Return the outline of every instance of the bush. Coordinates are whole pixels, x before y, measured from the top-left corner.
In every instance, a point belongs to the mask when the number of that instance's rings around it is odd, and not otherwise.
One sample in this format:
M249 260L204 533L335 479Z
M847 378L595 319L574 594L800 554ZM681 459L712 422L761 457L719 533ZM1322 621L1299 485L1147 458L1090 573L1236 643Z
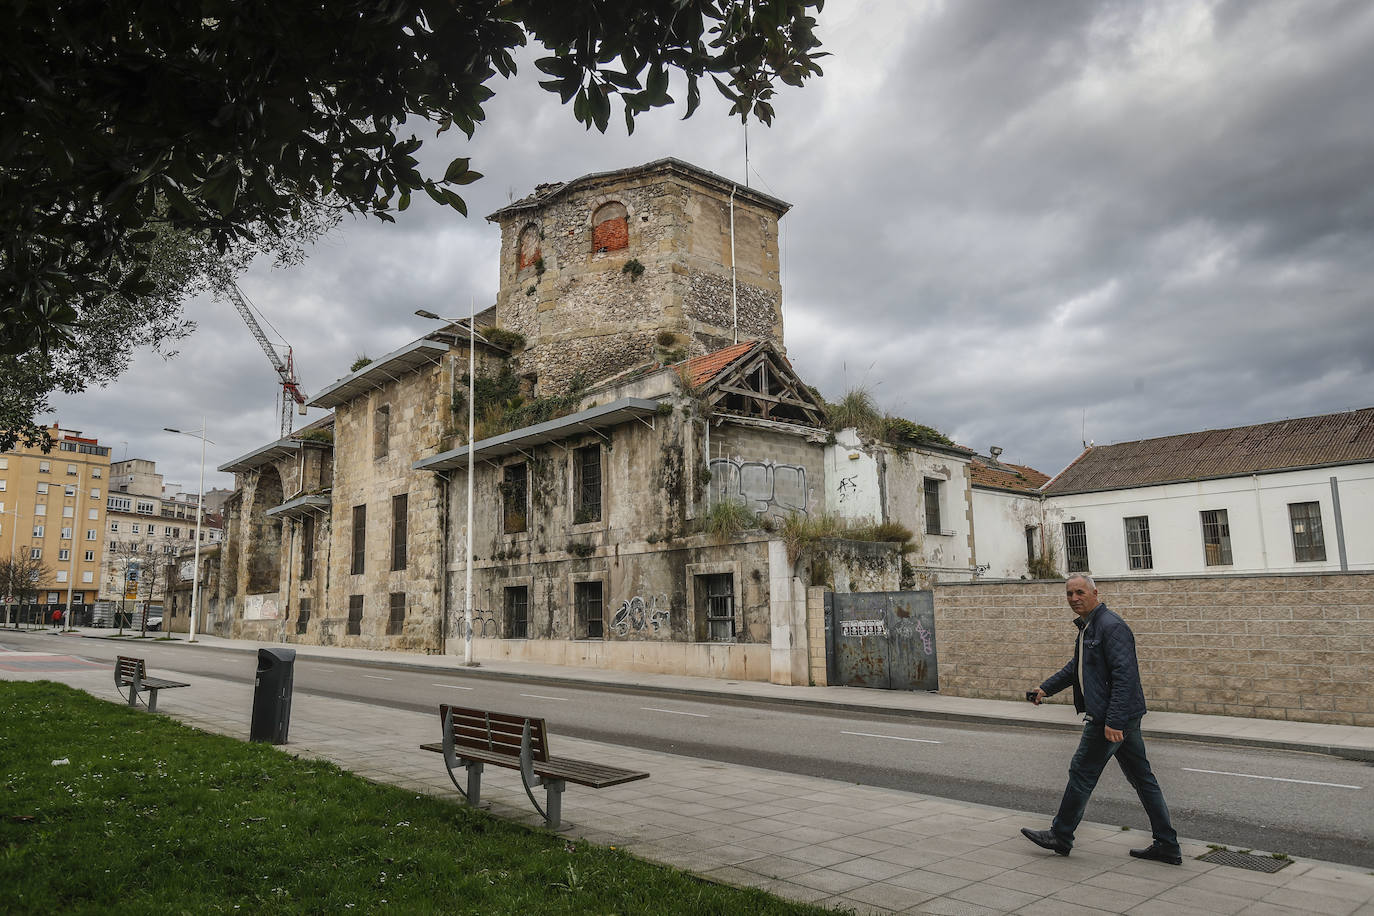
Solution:
M760 527L760 518L743 503L735 500L723 500L712 505L702 521L705 530L723 540L735 537L744 531Z

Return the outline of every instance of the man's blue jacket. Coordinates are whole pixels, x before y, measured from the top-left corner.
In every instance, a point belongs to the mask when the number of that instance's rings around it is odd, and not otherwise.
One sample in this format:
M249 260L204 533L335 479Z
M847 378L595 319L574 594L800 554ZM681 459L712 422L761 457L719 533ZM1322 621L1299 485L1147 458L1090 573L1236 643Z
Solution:
M1084 618L1075 617L1073 622L1083 633L1083 685L1078 684L1078 644L1076 640L1073 659L1040 685L1048 697L1072 685L1075 710L1088 715L1094 723L1121 730L1129 720L1144 716L1146 709L1132 631L1120 616L1109 610L1104 603L1100 603Z

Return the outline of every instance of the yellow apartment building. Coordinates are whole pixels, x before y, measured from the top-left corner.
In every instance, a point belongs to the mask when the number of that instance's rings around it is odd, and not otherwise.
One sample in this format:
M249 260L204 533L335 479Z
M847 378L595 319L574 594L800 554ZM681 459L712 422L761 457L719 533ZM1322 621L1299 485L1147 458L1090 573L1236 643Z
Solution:
M52 622L54 611L72 610L75 623L88 623L100 584L107 493L110 473L110 449L93 439L54 424L49 430L54 445L48 454L33 446L0 453L0 560L26 572L30 586L17 588L0 578L0 590L14 593L0 595L5 604L4 620L20 619Z

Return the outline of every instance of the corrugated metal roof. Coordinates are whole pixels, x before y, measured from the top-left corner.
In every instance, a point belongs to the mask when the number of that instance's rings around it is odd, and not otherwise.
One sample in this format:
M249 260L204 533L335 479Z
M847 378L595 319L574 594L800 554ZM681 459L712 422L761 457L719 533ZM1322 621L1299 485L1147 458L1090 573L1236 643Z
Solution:
M1374 407L1346 412L1271 422L1249 426L1196 432L1089 448L1045 487L1046 494L1053 495L1153 485L1309 467L1374 461Z
M584 429L600 429L624 423L637 417L652 416L658 409L659 401L636 398L623 398L611 403L590 408L562 417L475 442L473 446L473 458L494 458L542 444L567 438ZM413 463L412 468L416 470L445 471L466 467L468 446L462 446Z
M449 349L448 345L431 340L422 338L375 360L335 382L307 402L307 406L333 408L405 374L426 365L438 362Z

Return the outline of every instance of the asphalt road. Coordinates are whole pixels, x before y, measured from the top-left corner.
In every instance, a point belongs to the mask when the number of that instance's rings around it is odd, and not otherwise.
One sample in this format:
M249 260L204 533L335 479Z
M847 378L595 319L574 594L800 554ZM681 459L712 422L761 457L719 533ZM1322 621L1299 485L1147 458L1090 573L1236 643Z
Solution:
M417 670L297 657L294 690L429 713L443 701L547 718L554 743L562 735L920 793L962 801L1044 813L1047 827L1062 791L1077 736L1065 731L814 710L758 701L680 699L664 693L491 677L479 670ZM1238 848L1273 851L1374 868L1374 765L1322 755L1149 738L1150 757L1181 835ZM251 684L257 664L253 653L140 640L137 650L156 674L169 670ZM1087 819L1149 831L1143 810L1119 769L1106 770L1087 811ZM28 651L52 651L105 661L132 651L128 642L0 632L0 644Z

